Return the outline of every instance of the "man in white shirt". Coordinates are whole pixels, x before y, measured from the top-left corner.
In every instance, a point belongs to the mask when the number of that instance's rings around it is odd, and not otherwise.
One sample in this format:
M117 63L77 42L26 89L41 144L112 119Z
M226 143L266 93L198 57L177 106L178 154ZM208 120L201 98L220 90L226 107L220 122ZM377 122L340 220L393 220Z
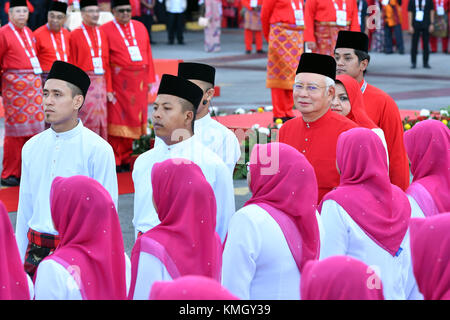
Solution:
M83 175L93 178L102 184L110 194L117 208L118 200L118 189L113 150L109 144L99 136L84 126L78 117L78 113L83 104L90 82L89 76L79 68L66 62L56 61L53 65L43 89L44 93L43 104L46 122L52 127L35 136L26 143L22 150L22 182L20 188L16 227L16 237L21 258L23 259L27 272L32 278L40 261L52 252L58 244L59 240L58 234L53 225L50 209L50 190L53 179L58 176L67 177L78 175Z
M135 189L133 224L135 228L135 237L147 231L160 223L152 201L151 171L154 164L172 158L183 158L198 164L214 191L217 208L216 231L224 242L230 218L235 211L234 191L232 178L226 166L219 156L199 142L194 135L194 125L195 113L203 95L201 88L189 81L180 77L165 74L162 78L156 99L153 107L152 120L156 134L163 142L139 156L135 163L132 175Z
M184 30L185 18L184 13L187 7L187 0L166 0L165 4L167 15L168 42L170 45L174 44L175 33L177 38L178 44L183 45L185 44L183 34ZM157 0L161 2L163 0Z

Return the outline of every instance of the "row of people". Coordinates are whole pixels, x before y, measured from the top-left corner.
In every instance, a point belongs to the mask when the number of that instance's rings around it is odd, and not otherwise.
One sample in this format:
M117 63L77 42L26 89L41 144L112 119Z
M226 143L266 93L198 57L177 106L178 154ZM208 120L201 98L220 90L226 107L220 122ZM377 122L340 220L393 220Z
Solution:
M54 61L70 62L88 73L91 81L84 106L79 115L85 126L98 134L110 143L114 151L116 165L119 171L129 168L133 140L147 133L148 93L155 78L154 68L148 34L143 24L137 21L131 20L131 8L129 0L114 0L112 6L115 20L98 27L99 10L97 0L82 0L80 4L83 21L80 27L70 32L63 28L67 7L63 2L53 1L48 16L48 23L32 33L26 26L29 12L25 0L11 0L9 8L10 22L0 29L0 68L2 75L2 94L5 111L5 135L2 178L2 184L9 186L18 185L21 177L20 161L22 147L30 137L44 130L44 120L42 86Z

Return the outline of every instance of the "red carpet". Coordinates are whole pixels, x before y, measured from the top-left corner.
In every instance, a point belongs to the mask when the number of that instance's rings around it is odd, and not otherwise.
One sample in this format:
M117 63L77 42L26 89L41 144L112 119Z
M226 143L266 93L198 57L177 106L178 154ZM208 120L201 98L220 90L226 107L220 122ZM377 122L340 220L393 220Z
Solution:
M6 207L8 212L13 212L17 211L18 202L19 198L19 187L8 187L0 189L0 201L2 201ZM122 173L117 174L118 179L118 183L119 195L123 194L134 193L134 187L131 172L126 172Z

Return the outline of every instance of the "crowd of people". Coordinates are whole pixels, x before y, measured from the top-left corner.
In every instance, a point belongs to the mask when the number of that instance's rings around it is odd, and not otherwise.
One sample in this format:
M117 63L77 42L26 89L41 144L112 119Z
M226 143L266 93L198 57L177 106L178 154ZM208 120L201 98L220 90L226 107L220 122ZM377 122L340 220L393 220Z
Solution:
M115 0L110 4L115 20L97 27L99 5L96 0L80 0L83 24L68 34L61 26L68 4L56 0L49 9L49 23L33 32L26 26L29 11L26 0L9 1L9 23L0 30L0 61L2 69L2 95L6 109L3 184L20 186L15 235L4 206L0 202L0 248L8 258L0 261L0 299L62 299L66 300L127 299L252 299L264 300L351 299L386 299L399 300L450 299L450 235L448 231L450 220L450 129L438 120L425 120L404 133L397 105L389 95L365 81L364 74L370 60L368 36L342 12L335 15L335 25L303 15L303 3L274 2L270 11L295 20L262 23L262 33L269 36L269 64L276 55L270 49L301 29L300 22L315 25L309 34L298 32L295 39L317 53L295 47L300 59L291 63L284 79L291 87L274 92L291 101L302 116L284 120L277 142L255 145L251 151L247 180L252 197L236 212L232 176L242 152L237 137L208 114L214 91L216 69L208 64L180 62L177 75L162 75L151 117L157 139L154 147L138 157L131 172L135 190L133 223L136 240L129 258L125 252L118 214L117 172L128 170L132 141L147 131L147 91L154 79L150 40L143 24L131 19L133 9L129 0ZM329 7L319 17L331 19ZM268 80L277 72L268 68ZM342 1L347 10L355 3ZM341 3L335 0L331 2L340 9Z

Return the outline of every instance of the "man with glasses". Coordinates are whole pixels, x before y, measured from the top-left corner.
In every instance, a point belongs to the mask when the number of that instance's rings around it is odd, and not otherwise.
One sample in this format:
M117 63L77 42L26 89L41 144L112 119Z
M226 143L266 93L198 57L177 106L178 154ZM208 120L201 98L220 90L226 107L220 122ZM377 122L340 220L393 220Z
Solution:
M318 184L318 204L324 195L339 185L340 177L336 165L336 146L338 137L341 133L357 126L354 122L343 116L331 111L330 107L335 94L336 63L333 57L325 55L310 53L303 53L300 60L296 73L293 91L294 105L301 112L301 116L287 121L281 128L279 134L279 141L293 146L305 156L314 168Z
M80 27L72 31L70 39L70 60L69 62L79 67L89 75L91 82L84 106L79 115L85 126L107 140L107 100L113 101L111 74L109 62L109 47L108 40L104 32L98 26L100 11L96 0L80 0L80 7L82 19L82 23Z
M42 79L45 81L53 63L57 60L67 62L69 61L70 45L70 32L63 27L66 18L67 4L59 1L52 1L48 16L48 23L37 29L34 33L36 40L37 55L43 70Z
M101 29L105 35L108 43L111 70L113 100L108 101L108 141L113 148L115 155L117 172L130 171L130 166L133 140L138 139L147 132L148 94L155 77L151 46L146 27L140 22L132 19L132 9L129 0L115 0L111 2L114 20L102 25Z

